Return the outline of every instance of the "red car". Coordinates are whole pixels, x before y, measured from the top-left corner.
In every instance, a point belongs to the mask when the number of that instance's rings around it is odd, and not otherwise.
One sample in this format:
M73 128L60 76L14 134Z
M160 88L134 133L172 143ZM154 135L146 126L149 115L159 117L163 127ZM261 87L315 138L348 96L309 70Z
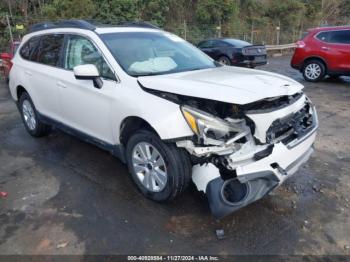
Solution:
M331 76L350 75L350 26L341 26L336 27L325 27L310 29L303 39L297 42L297 47L291 62L292 67L301 71L306 81L316 82L322 80L327 75Z
M10 70L11 70L12 64L12 62L11 61L18 48L20 44L20 42L16 41L11 44L10 45L10 52L8 53L0 53L1 66L0 70L4 75L5 79L8 79Z

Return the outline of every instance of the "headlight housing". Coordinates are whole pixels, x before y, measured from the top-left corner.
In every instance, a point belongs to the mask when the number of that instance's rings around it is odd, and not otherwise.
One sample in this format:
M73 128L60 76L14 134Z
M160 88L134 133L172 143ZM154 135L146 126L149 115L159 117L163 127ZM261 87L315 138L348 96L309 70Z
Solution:
M183 115L192 131L196 134L202 143L207 144L220 144L237 136L238 133L246 132L247 131L245 123L245 120L239 119L240 120L228 119L224 120L201 110L188 106L182 106L181 109Z

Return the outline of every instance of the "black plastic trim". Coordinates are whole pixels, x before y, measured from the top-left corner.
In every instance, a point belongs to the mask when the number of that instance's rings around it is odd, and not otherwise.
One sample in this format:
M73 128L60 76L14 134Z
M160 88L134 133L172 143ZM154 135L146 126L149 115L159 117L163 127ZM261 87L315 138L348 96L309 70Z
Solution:
M229 214L254 202L262 198L278 186L279 183L277 181L271 180L269 172L265 172L265 176L262 176L254 180L249 181L249 186L250 188L249 193L246 198L236 205L230 205L223 200L221 192L225 182L221 177L219 177L209 182L206 189L206 193L211 211L215 218L219 219L224 217ZM262 173L258 175L263 175Z
M61 130L66 133L70 135L74 136L85 142L91 143L92 144L100 148L109 152L113 155L117 157L124 163L126 163L125 154L125 149L123 145L122 144L116 145L110 144L97 138L91 136L87 134L77 130L62 123L52 119L38 112L38 117L40 121L46 124L54 127Z
M49 21L35 24L30 27L29 32L30 33L36 32L49 29L64 28L75 28L93 31L95 31L97 27L131 27L146 28L162 30L158 26L154 25L151 23L143 21L129 21L121 22L117 24L111 24L95 23L92 21L80 20L74 19L70 19L72 20L64 20L56 22Z
M78 28L93 31L97 28L94 25L84 20L62 20L64 21L54 22L45 22L32 25L29 30L30 33L49 29L62 28Z

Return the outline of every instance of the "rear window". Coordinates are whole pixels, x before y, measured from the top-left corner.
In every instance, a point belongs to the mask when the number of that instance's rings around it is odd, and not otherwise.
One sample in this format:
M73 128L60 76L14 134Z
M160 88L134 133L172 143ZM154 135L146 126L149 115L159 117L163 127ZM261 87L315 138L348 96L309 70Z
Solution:
M234 47L241 48L248 46L251 46L252 44L248 42L242 40L234 39L227 39L223 40L227 43L228 43L234 46Z
M47 65L55 66L59 66L60 58L62 50L64 40L64 36L63 34L60 34L56 35L46 35L42 36L40 45L37 56L37 62Z

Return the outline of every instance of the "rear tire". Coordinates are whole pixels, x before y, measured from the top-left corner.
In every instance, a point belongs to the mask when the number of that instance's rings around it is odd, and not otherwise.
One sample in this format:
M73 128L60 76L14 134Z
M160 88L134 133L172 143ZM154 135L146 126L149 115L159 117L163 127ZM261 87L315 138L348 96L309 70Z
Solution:
M178 148L174 145L169 143L165 143L152 132L147 130L140 130L131 136L127 143L126 150L126 157L128 168L134 182L143 195L144 195L148 198L159 202L171 200L183 192L187 187L190 181L191 175L191 164L189 159L184 150Z
M318 60L310 60L305 63L303 68L302 71L304 79L309 82L316 82L320 81L325 77L326 73L326 68L323 62L322 62Z
M22 120L27 131L31 136L36 137L41 137L45 136L50 132L51 128L47 125L41 122L39 118L38 119L38 114L32 101L28 93L27 92L23 92L20 97L19 102L19 109L21 114Z

